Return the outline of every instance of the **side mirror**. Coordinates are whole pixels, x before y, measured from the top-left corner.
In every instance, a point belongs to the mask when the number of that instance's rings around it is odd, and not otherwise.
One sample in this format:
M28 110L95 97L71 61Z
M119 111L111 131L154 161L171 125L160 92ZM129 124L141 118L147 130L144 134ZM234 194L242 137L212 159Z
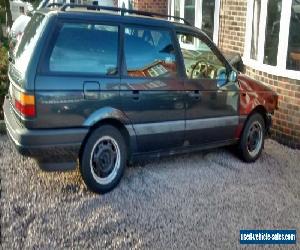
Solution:
M238 72L245 73L245 66L243 62L242 58L240 54L232 53L227 53L225 52L223 53L226 58L229 62Z
M228 82L236 82L238 79L238 75L236 71L232 70L229 74L228 77Z

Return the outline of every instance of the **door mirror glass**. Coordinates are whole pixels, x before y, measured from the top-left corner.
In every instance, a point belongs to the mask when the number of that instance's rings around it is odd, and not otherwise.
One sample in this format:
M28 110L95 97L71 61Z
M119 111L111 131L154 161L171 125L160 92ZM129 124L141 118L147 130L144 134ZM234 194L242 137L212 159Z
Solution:
M220 87L224 86L227 82L227 78L226 69L224 68L220 68L217 73L217 78L216 76L217 82L217 86Z
M228 77L228 82L236 82L237 80L238 75L236 71L232 70L229 74Z

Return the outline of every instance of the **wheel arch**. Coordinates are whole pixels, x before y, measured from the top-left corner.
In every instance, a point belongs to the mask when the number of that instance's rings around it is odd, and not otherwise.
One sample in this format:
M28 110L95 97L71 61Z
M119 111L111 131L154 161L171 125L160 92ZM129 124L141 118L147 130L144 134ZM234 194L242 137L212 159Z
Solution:
M267 113L268 113L266 108L262 105L259 105L255 107L251 112L248 117L250 117L252 114L257 113L261 114L264 119L266 125L267 119L266 121L267 117Z
M82 153L86 142L94 130L104 125L110 125L118 129L124 137L127 148L128 154L128 159L130 159L131 154L136 147L136 138L135 133L133 127L131 123L124 113L119 110L112 108L107 107L96 111L88 117L84 123L84 126L89 127L89 130L82 143L79 152L79 160L81 160Z
M244 124L244 128L245 126L245 125L251 116L256 113L260 114L263 118L265 123L265 128L266 132L268 130L267 126L268 128L268 123L269 123L267 115L268 113L267 109L262 105L257 105L247 116L245 123Z

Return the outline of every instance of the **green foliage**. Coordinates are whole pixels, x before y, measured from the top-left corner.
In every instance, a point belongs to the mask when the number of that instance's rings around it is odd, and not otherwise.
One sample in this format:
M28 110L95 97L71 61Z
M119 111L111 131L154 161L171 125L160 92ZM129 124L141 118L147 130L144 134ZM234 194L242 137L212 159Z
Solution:
M4 47L0 47L0 119L3 119L2 108L4 98L8 90L9 83L7 74L8 66L8 62L7 49Z
M6 16L5 9L0 7L0 25L3 24L7 23L6 22Z

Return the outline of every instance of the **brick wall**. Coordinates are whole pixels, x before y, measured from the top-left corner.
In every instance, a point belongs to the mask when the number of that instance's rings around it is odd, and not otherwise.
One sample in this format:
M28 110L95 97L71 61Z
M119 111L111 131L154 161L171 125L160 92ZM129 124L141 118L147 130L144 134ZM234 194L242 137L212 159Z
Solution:
M258 71L247 67L246 74L255 79L261 81L265 84L272 88L279 96L279 104L278 102L279 109L275 111L275 115L273 116L272 137L279 142L294 148L300 148L300 80L294 80L282 77L271 75L264 72Z
M220 14L219 27L219 47L223 50L230 53L240 53L242 56L244 49L244 43L246 24L247 0L221 0Z
M167 14L168 4L167 0L133 0L133 5L134 9L142 10L151 12L155 12L165 14Z

